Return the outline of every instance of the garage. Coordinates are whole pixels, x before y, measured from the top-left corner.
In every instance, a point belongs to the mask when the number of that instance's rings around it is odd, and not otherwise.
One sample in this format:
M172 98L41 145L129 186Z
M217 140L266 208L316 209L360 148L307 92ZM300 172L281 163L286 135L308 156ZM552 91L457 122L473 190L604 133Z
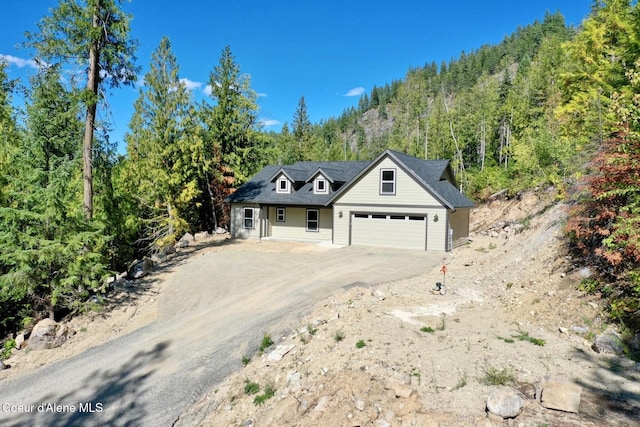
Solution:
M425 250L427 246L426 244L427 232L427 217L423 214L414 215L410 214L386 213L352 213L351 218L350 245L360 245L381 246L411 249Z

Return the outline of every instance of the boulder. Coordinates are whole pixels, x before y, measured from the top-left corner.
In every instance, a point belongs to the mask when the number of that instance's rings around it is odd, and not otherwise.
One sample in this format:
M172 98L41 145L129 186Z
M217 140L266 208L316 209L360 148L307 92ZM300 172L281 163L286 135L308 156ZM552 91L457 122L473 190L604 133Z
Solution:
M565 412L578 413L580 404L582 389L580 386L566 381L554 380L550 380L543 385L540 396L540 402L543 407L550 409L560 410Z
M188 247L191 243L195 241L195 237L191 234L187 232L179 239L175 246L177 248L184 248Z
M505 419L517 417L521 412L524 406L524 400L515 390L506 387L502 387L491 392L487 399L486 407L489 412L500 416Z
M592 349L599 353L608 353L620 355L624 353L624 346L621 338L614 334L610 333L603 333L605 334L596 335Z
M172 245L168 245L170 246L164 246L166 247L162 248L161 254L164 256L166 256L171 255L176 253L176 248Z
M212 235L208 232L206 231L203 231L196 233L194 237L196 241L197 240L201 240L209 238Z
M135 280L141 278L145 276L153 269L154 265L154 261L150 258L144 256L143 260L137 260L133 262L128 270L128 274L127 276Z
M278 345L276 349L271 352L267 357L268 362L269 361L277 361L281 360L284 356L285 355L295 347L295 345Z
M219 227L217 229L216 227L215 233L218 234L224 234L228 232L225 228Z
M57 345L55 345L57 331L59 324L52 319L47 318L42 320L36 324L30 335L29 342L28 341L29 347L33 350L39 350L53 348Z
M21 333L16 336L15 341L16 348L19 350L23 347L25 340L24 333Z

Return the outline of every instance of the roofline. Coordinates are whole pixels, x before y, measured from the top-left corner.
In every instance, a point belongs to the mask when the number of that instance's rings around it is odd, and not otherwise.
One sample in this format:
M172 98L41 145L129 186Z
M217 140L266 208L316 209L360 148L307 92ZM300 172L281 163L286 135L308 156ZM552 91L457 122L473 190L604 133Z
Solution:
M315 171L311 173L305 182L306 183L311 182L314 177L319 173L323 173L322 174L327 180L332 183L337 182L332 178L324 171L322 167L318 167Z
M414 172L413 170L409 169L405 163L397 157L394 151L389 149L386 149L373 160L359 173L347 183L340 188L328 201L329 204L334 202L336 198L349 188L353 186L358 180L372 169L384 158L387 156L391 157L405 173L409 174L420 185L427 190L441 203L446 207L450 209L456 209L436 191ZM447 160L447 168L449 166L450 161Z

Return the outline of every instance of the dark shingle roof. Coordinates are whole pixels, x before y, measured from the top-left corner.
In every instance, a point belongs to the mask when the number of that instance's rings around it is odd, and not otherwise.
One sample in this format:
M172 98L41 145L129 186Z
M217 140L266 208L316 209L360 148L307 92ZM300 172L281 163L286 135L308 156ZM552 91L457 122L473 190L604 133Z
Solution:
M294 205L308 205L327 206L338 188L330 188L328 194L314 194L312 178L320 171L329 181L337 186L349 181L366 167L370 162L355 161L357 162L298 162L292 165L284 166L267 166L250 180L239 188L225 200L229 202L247 202L265 204ZM297 184L294 191L289 194L276 193L275 179L281 172Z
M229 202L241 202L277 205L306 205L327 206L341 193L347 190L355 180L386 156L390 156L423 187L450 209L475 207L474 203L461 193L456 186L449 160L424 160L391 150L387 150L372 162L355 161L351 162L300 162L287 166L267 166L225 200ZM314 194L312 179L320 171L333 185L328 194ZM289 194L282 194L276 193L275 180L280 173L284 173L288 178L294 181L294 190ZM453 185L447 178L454 180Z

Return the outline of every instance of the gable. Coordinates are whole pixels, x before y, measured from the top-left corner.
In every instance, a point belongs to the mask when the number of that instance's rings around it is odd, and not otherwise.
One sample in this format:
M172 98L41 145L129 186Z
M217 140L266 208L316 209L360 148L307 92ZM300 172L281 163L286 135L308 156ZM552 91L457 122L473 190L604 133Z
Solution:
M443 206L436 196L422 186L414 177L410 176L403 165L397 162L388 155L380 159L353 182L333 202L337 204L369 204L415 206ZM385 194L385 191L381 191L381 180L384 171L394 171L395 179L395 188L393 194Z

